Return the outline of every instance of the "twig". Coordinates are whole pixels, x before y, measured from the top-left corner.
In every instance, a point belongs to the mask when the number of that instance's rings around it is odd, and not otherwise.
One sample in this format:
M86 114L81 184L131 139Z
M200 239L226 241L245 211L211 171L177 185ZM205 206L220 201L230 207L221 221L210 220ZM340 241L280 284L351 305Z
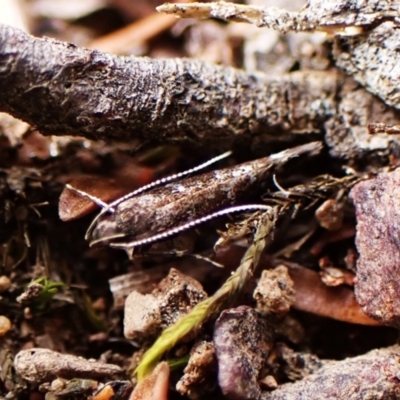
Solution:
M130 50L136 46L145 44L149 40L153 38L169 28L176 23L176 19L171 16L163 14L153 13L148 16L132 23L118 30L96 39L89 43L88 47L102 51L106 51L116 54L131 54Z
M400 2L390 0L357 2L348 0L336 0L328 1L314 0L309 2L298 12L291 12L274 7L257 6L237 4L221 1L206 3L176 4L166 4L159 6L156 10L184 18L217 18L229 21L247 22L260 27L272 28L282 33L286 33L290 31L323 31L335 35L333 52L336 59L336 64L342 68L370 91L377 95L389 105L399 108L400 95L398 89L399 75L397 66L399 55L398 45L400 34Z
M229 148L235 140L245 140L249 143L261 134L280 140L288 140L288 133L323 133L323 122L336 111L336 95L342 80L333 72L300 72L278 77L272 77L261 74L248 74L241 70L207 64L199 61L183 59L153 60L145 58L119 57L46 38L37 39L17 29L0 24L0 109L28 122L36 127L44 134L65 134L80 135L93 139L110 139L128 141L134 139L164 142L189 142Z
M157 7L157 11L175 15L182 18L218 18L228 21L245 22L253 24L259 27L266 27L275 29L283 33L290 31L314 31L318 26L318 22L313 15L306 13L289 12L285 10L274 7L267 7L237 4L223 1L216 2L185 4L173 4L167 3L161 6Z
M383 0L378 3L366 1L355 6L352 1L336 0L329 2L319 0L310 1L298 12L289 12L284 9L273 7L245 5L222 1L204 3L174 4L166 3L158 7L157 11L175 15L182 18L217 18L229 21L245 22L253 24L259 27L268 27L283 33L290 31L310 31L319 30L336 33L347 27L362 27L388 20L393 20L399 23L399 11L400 7L398 1ZM351 34L360 34L361 30L353 29Z

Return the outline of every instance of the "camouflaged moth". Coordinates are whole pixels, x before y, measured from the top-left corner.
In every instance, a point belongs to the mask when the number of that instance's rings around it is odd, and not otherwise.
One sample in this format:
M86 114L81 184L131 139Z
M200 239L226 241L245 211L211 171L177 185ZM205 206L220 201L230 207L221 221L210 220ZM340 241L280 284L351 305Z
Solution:
M70 189L90 198L103 208L95 218L86 233L86 238L91 245L102 244L115 248L132 250L136 247L151 244L165 239L217 217L235 212L269 209L269 205L251 204L238 205L259 191L260 184L271 176L274 170L291 159L306 153L318 154L322 148L321 142L314 142L288 149L266 157L224 169L216 170L199 175L189 177L185 177L206 167L230 155L229 151L195 168L154 182L130 193L109 204L69 186Z

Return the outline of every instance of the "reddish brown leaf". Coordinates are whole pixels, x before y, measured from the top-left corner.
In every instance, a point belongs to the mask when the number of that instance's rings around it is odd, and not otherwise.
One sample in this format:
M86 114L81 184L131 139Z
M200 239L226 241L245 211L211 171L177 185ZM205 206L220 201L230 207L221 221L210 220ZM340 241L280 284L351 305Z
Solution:
M153 169L130 164L130 172L127 167L117 170L111 178L106 178L96 175L82 174L71 179L68 183L75 188L85 192L100 199L105 202L108 203L126 194L135 189L152 181L155 177L155 173ZM61 194L59 202L59 215L61 220L68 221L80 218L97 209L97 205L87 198L79 195L69 189L65 188Z

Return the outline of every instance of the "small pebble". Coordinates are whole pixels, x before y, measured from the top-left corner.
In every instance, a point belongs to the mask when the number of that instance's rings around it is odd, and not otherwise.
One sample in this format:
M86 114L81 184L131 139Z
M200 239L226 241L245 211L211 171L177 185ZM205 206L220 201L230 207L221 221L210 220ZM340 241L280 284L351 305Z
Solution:
M330 231L338 230L342 227L343 223L344 214L342 206L334 199L328 199L316 210L315 215L321 227L322 227Z
M51 382L51 390L54 391L61 391L65 386L65 381L61 379L57 378Z
M260 387L261 387L268 390L275 389L279 386L275 378L271 375L268 375L259 381Z
M0 336L4 336L11 328L11 321L5 316L0 315Z
M253 294L254 299L257 301L257 311L264 315L275 314L282 316L288 312L295 301L295 297L294 284L289 274L287 266L281 265L271 270L264 270Z

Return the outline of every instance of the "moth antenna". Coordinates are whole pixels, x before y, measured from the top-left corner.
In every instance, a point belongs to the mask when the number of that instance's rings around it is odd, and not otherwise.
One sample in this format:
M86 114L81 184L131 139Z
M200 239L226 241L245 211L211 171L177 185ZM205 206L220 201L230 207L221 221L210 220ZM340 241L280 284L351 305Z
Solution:
M193 257L199 260L205 261L206 262L218 268L224 268L225 266L209 258L198 254L193 253L189 253L185 256Z
M244 205L231 207L224 209L187 223L180 226L152 236L148 238L125 243L110 243L109 246L114 248L118 248L125 249L150 244L167 238L171 236L192 228L218 217L236 212L240 212L254 210L271 210L271 206L256 204L251 205Z
M232 154L231 150L226 152L203 163L195 167L185 171L166 177L159 179L140 188L120 198L109 204L109 207L114 207L122 202L127 200L143 192L153 188L160 185L164 185L170 182L199 171L209 166L210 165L230 156Z
M291 193L283 188L277 181L276 176L277 175L273 174L272 178L275 185L278 189L281 192L287 197L289 197Z
M100 199L88 193L78 189L74 187L67 183L65 187L69 190L83 197L87 198L99 206L103 209L105 208L109 208L109 204L108 204L104 202Z
M225 158L229 157L232 153L232 151L228 151L207 161L195 167L185 171L163 178L159 179L121 197L104 207L100 212L94 219L90 225L85 235L85 239L88 240L93 230L95 224L101 216L105 213L110 211L113 212L115 211L115 207L122 202L127 200L135 196L153 188L157 186L166 184L168 183L199 171Z

